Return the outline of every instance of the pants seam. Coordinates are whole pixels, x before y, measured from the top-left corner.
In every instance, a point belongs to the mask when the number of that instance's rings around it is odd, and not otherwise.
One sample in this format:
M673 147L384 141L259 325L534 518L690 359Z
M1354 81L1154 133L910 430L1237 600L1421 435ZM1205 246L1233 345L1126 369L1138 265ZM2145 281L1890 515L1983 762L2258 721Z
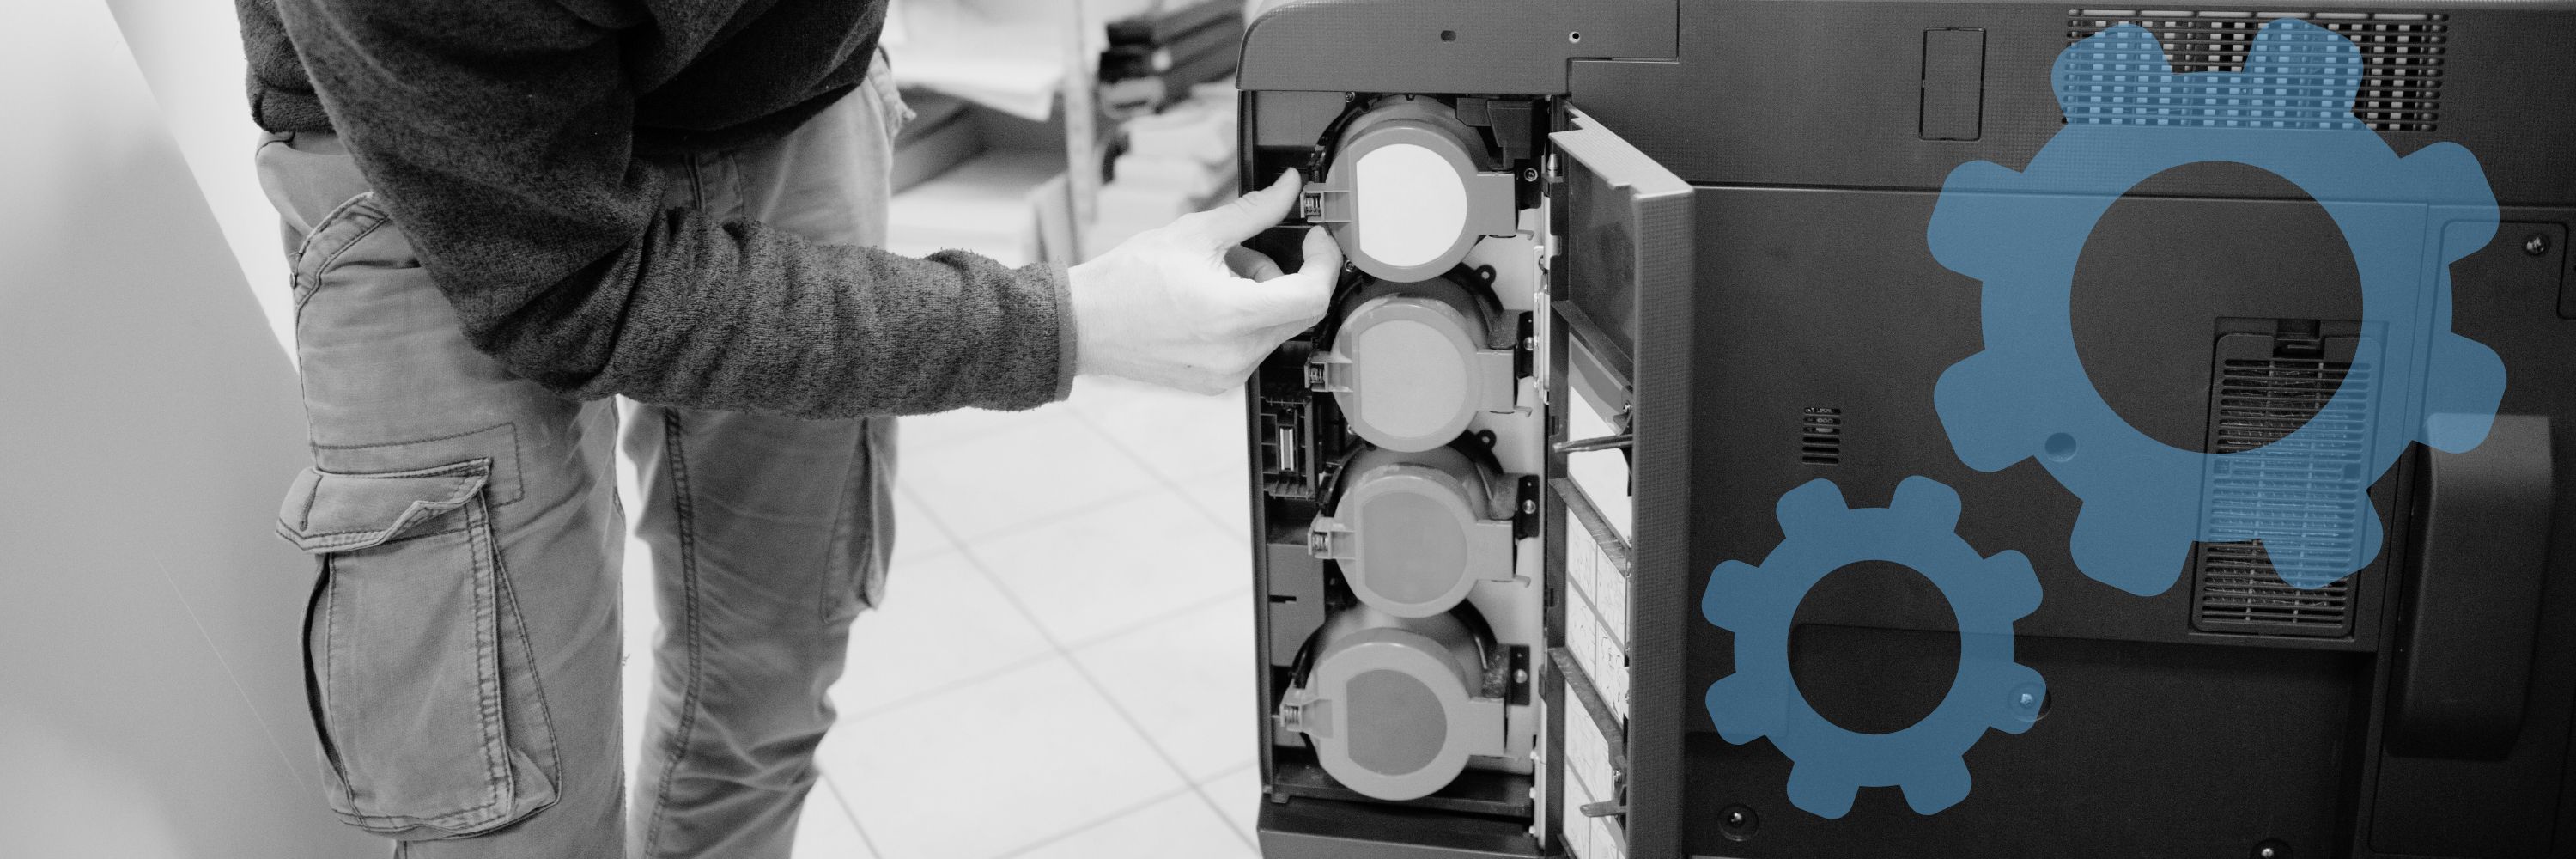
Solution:
M648 858L655 854L662 822L670 806L671 786L687 749L696 718L702 673L701 669L696 552L686 464L678 410L664 411L664 470L669 474L673 495L674 526L680 560L682 600L681 632L686 660L686 676L680 702L680 716L668 748L669 759L657 784L652 813L645 831L641 854Z
M856 557L848 552L848 542L853 526L854 498L860 492L872 492L872 488L856 479L867 464L867 424L862 418L856 436L857 448L839 483L843 491L836 495L825 560L826 573L818 577L825 589L818 600L818 625L827 630L838 612L839 598L857 601L864 588L865 568ZM843 577L832 574L841 571L855 572L853 576ZM837 587L847 593L832 593Z
M499 536L496 529L494 558L496 594L500 599L499 609L510 623L505 624L504 634L516 638L527 660L528 685L538 722L547 743L539 747L546 754L542 764L545 776L555 787L558 797L569 788L563 777L558 746L561 741L555 730L545 692L538 654L527 634L525 614L520 606L514 585L510 580L506 554L498 546ZM506 681L506 641L503 650L503 675Z
M476 507L479 497L468 502L468 529L465 541L471 563L485 574L473 589L490 591L488 600L476 600L475 609L488 615L476 618L477 672L490 671L477 685L484 698L478 704L488 776L486 805L480 812L500 808L516 791L506 727L506 704L504 700L497 581L497 542L491 532L489 509Z
M299 275L308 276L313 286L295 297L294 304L299 312L324 286L323 279L338 260L375 232L390 223L389 219L378 214L330 252L307 271L298 271ZM340 218L340 220L326 220L327 225L308 238L306 253L310 253L309 243L322 235L324 230L339 228L347 220L342 214L355 208L367 194L361 194L334 211L330 218ZM304 261L299 258L299 269Z

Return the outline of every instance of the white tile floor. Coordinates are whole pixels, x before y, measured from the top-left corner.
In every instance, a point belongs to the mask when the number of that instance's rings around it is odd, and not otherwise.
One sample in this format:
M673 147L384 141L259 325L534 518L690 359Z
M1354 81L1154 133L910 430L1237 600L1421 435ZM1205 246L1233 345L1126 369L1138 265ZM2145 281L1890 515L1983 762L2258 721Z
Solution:
M854 626L848 672L832 692L842 720L819 752L825 782L810 797L798 832L798 856L933 859L996 857L1250 857L1257 789L1243 415L1240 393L1209 398L1085 377L1069 401L1024 413L962 412L903 421L901 430L899 539L884 606L861 616ZM653 619L641 546L629 545L627 734L632 756L649 676Z

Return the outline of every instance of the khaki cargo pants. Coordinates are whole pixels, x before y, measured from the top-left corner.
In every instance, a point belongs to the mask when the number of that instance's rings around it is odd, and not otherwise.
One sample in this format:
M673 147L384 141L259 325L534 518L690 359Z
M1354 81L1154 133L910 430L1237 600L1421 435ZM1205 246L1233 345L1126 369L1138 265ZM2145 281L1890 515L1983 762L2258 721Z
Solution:
M811 756L836 715L825 691L842 671L848 623L878 598L891 539L892 418L818 422L629 404L622 441L642 474L636 532L650 548L662 631L642 761L626 803L620 720L620 577L624 531L612 469L621 416L611 402L566 400L512 374L467 344L451 309L336 138L296 133L267 139L257 153L263 183L283 218L294 270L297 346L314 465L295 480L280 515L280 534L314 556L318 572L305 631L308 685L330 807L349 823L396 839L396 855L423 857L785 857L803 801L816 776ZM824 243L881 244L892 136L908 115L879 58L861 87L777 143L668 161L667 205L697 205L717 219L752 218Z

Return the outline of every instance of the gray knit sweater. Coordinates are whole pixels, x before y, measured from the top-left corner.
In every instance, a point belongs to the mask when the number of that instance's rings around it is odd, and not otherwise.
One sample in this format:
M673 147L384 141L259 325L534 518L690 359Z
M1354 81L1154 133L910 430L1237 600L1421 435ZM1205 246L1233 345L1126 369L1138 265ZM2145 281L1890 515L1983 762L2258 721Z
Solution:
M457 311L469 340L523 376L573 397L623 396L677 406L815 417L921 413L964 407L1025 408L1064 397L1073 373L1073 333L1062 269L1043 265L1014 269L956 250L917 260L867 248L820 245L752 220L719 222L692 208L661 208L663 175L640 156L730 147L777 138L852 89L864 77L884 15L884 0L239 0L255 120L270 131L336 131Z

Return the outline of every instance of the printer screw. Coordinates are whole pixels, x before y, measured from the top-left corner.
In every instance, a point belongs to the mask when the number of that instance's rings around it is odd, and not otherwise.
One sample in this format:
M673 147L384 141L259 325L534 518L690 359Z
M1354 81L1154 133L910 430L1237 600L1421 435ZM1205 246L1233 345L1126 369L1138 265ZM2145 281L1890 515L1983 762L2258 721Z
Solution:
M2526 237L2523 243L2523 248L2528 255L2539 256L2546 254L2549 248L2549 241L2546 235L2538 233L2533 233Z
M1749 839L1759 827L1759 818L1753 809L1739 804L1729 806L1721 812L1721 835L1731 841L1741 842Z
M1538 179L1538 171L1533 167L1523 169L1522 174L1523 181L1534 182Z
M2277 839L2268 839L2256 845L2252 855L2256 859L2290 859L2292 853L2288 844Z

